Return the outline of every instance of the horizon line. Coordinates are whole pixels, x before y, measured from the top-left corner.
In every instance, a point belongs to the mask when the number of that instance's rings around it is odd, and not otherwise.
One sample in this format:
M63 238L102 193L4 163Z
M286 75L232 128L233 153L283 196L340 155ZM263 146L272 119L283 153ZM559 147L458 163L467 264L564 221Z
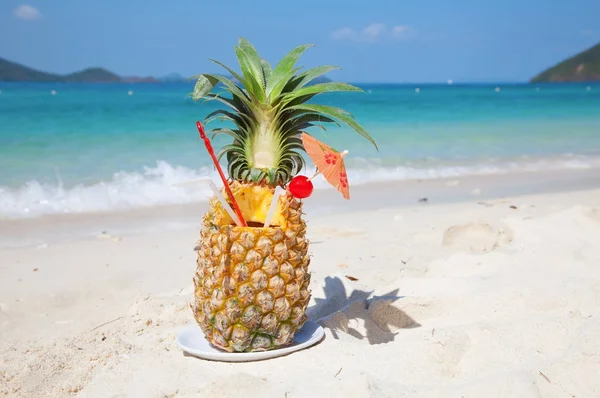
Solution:
M457 81L453 80L452 83L445 81L431 81L409 82L377 81L349 81L345 83L356 85L401 85L405 86L426 85L442 85L446 86L461 85L486 85L491 84L514 85L533 85L537 84L542 85L565 84L598 84L600 81L567 81L563 82L559 81L537 82L533 82L525 80L487 80ZM154 81L150 82L138 81L117 81L113 82L89 81L85 82L51 81L28 81L0 80L0 84L91 84L129 84L142 85L165 84L194 84L193 81L180 80L178 81Z

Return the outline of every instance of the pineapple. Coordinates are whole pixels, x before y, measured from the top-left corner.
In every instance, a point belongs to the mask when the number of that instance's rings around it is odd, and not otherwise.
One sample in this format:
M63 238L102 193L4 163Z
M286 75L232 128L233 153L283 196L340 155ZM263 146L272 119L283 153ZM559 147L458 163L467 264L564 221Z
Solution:
M216 157L226 157L231 189L248 227L237 226L216 198L211 199L209 209L203 218L194 282L195 294L191 306L196 320L210 343L219 348L231 352L247 352L273 349L291 344L295 334L307 320L305 313L310 297L310 282L308 244L306 236L306 224L302 218L302 201L287 193L279 198L274 218L268 227L263 225L277 185L285 187L305 164L302 156L301 131L314 126L323 127L320 123L345 123L377 147L371 136L357 123L352 115L339 108L306 103L318 94L339 91L363 91L352 85L332 82L308 85L316 78L336 68L332 66L320 66L301 72L295 65L298 59L311 45L298 46L289 53L273 68L263 59L246 39L240 38L235 50L242 74L237 73L218 61L213 61L227 70L238 82L220 75L202 74L194 77L197 81L191 94L192 98L218 101L232 109L219 109L208 115L204 124L217 120L233 123L231 128L221 127L211 130L215 135L226 134L234 141L220 150ZM220 82L228 97L211 92Z

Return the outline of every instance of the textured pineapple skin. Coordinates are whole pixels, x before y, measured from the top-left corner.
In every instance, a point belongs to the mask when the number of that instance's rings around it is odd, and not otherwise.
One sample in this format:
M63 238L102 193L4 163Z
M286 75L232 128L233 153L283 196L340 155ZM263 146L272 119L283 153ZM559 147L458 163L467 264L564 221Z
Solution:
M309 282L310 284L308 245L305 235L307 226L301 217L302 203L290 195L280 197L280 220L284 221L282 226L266 228L239 227L230 224L231 220L214 197L211 201L209 210L204 216L200 239L194 283L195 292L192 307L194 317L210 343L217 347L230 352L244 352L269 350L291 344L295 334L307 320L305 313L310 297ZM233 183L232 188L235 196L236 189L243 188L243 184Z

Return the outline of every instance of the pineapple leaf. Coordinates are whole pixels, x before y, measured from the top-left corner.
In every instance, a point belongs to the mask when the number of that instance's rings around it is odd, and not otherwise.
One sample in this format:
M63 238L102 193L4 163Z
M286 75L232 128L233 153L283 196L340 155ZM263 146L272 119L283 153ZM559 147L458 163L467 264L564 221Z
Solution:
M271 77L267 85L266 92L267 97L272 100L280 95L281 91L285 85L294 74L290 75L299 57L309 48L315 46L311 44L307 44L296 47L280 60L273 70Z
M233 178L237 178L237 176L241 170L246 164L245 160L244 158L236 157L231 158L232 154L230 151L228 154L229 169L231 170L235 170L236 172L231 175Z
M216 155L218 161L219 160L223 157L222 156L229 152L234 153L238 153L242 156L244 152L243 148L237 145L233 144L223 146Z
M203 124L206 126L216 120L223 121L232 121L234 120L229 117L225 116L213 116L209 118L205 118Z
M252 70L252 74L257 78L257 82L262 86L263 91L266 85L263 74L263 67L260 56L252 44L245 38L241 37L238 42L238 47L244 52L247 57L250 66Z
M234 96L230 98L221 97L220 95L210 93L206 94L207 100L216 100L230 107L240 116L244 116L247 120L251 120L251 116L253 116L253 112L257 111L255 104L250 104L251 108L248 107L248 104L238 98L239 97Z
M277 170L273 168L272 168L267 171L268 181L269 184L273 184L275 183L277 179L276 174L277 174Z
M292 143L287 143L283 145L282 144L281 151L286 152L288 152L294 150L304 150L304 145L303 147L302 143L290 142Z
M239 98L244 102L246 106L252 107L251 100L245 92L244 92L228 78L220 75L205 74L204 76L209 77L207 78L213 79L223 84L230 93Z
M278 173L280 177L279 176L279 181L289 181L291 178L291 172L293 168L293 163L292 165L289 161L288 163L282 162L282 166L279 170Z
M229 165L231 166L230 175L235 176L239 175L242 168L243 168L244 164L245 163L237 162L233 162ZM236 164L238 166L235 166ZM236 163L241 163L239 164Z
M374 145L377 150L379 150L374 140L364 128L351 116L348 113L337 108L325 105L307 104L301 104L290 107L290 109L294 109L303 110L321 113L328 116L341 121L353 129L359 134L365 138Z
M292 154L292 158L297 166L297 170L294 171L294 174L296 174L306 165L303 157L296 153L294 154Z
M307 124L311 124L315 122L328 123L333 123L340 127L342 126L336 121L328 117L321 114L315 113L305 113L297 117L288 119L282 126L283 127L290 125L286 128L289 130L300 130L306 127L300 127Z
M301 137L300 139L299 136L289 136L282 140L281 141L281 148L288 147L290 146L288 145L299 145L298 149L303 149ZM286 152L284 149L282 152Z
M254 168L253 167L250 171L250 179L255 182L260 181L264 175L262 170Z
M233 130L225 128L217 128L210 131L213 133L212 140L215 136L222 135L226 135L230 136L235 139L239 140L243 140L246 136L245 133L240 130Z
M298 89L284 95L281 103L287 103L295 99L310 95L316 95L324 93L332 92L349 91L355 91L362 92L363 90L355 86L349 84L337 82L330 82L326 83L322 83Z
M217 85L218 81L209 75L202 74L197 76L197 81L191 94L194 101L204 98L207 94L211 92L216 85Z
M273 105L278 105L281 100L281 94L286 85L293 79L295 75L301 68L296 68L288 72L288 74L281 78L279 82L275 85L269 97L269 102Z
M234 95L231 99L234 104L239 108L243 110L244 115L247 119L251 120L255 120L256 114L260 111L257 104L252 101L248 103Z
M285 101L285 97L281 96L277 99L278 103L277 104L277 109L282 110L285 112L287 112L291 106L301 104L307 102L318 94L310 94L304 96L298 97L290 101Z
M296 153L289 153L282 157L280 161L282 166L280 168L281 178L285 181L289 181L292 175L296 174L301 167L303 163L299 163L295 157L300 156Z
M341 70L341 68L337 66L328 65L311 68L298 77L302 77L302 80L298 86L298 87L302 87L309 83L316 78L321 76L331 71L336 70Z
M316 78L321 76L333 70L341 70L341 68L336 66L325 65L310 69L297 76L284 88L283 92L289 92L298 88L302 88Z
M243 84L244 80L242 76L241 76L230 68L219 61L212 59L208 59L211 61L217 64L225 69L236 79L241 83Z
M294 118L301 116L310 112L303 110L289 110L294 105L298 105L304 103L306 98L311 99L315 94L292 101L285 106L281 106L284 110L279 112L277 117L279 122L282 127L289 123L293 122ZM326 117L322 115L318 116Z
M207 96L207 100L215 100L220 102L230 107L235 110L239 115L243 112L238 108L238 104L237 104L232 100L228 98L224 98L216 94L210 94L210 93L205 95L206 98Z
M219 109L207 115L204 121L204 124L207 125L215 120L226 120L231 121L235 124L241 129L247 131L251 130L251 126L254 124L251 118L244 114L240 113L234 113L223 109Z
M253 66L248 58L247 54L243 50L242 48L236 46L235 49L236 55L241 69L245 79L244 84L246 88L250 95L260 102L263 102L265 99L265 94L264 89L261 83L258 79L262 79L262 69L258 72L259 76L256 75L254 71Z
M318 124L307 123L302 124L297 126L295 126L295 130L300 130L298 131L305 130L311 127L315 127L319 128L324 131L328 130L322 125Z
M266 61L267 60L261 59L261 63L263 75L265 83L265 88L268 81L269 81L272 74L272 69L271 65Z

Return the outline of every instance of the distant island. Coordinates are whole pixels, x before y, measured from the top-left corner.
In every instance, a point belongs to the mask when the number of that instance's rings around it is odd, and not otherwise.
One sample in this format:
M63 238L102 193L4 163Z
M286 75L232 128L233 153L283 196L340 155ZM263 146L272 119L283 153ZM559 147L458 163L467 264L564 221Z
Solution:
M575 55L542 72L531 79L530 83L553 82L575 82L600 81L600 42L594 46Z
M155 83L164 81L168 81L172 82L177 81L187 81L187 79L176 74L169 75L166 80L150 76L146 77L132 76L120 76L106 69L97 67L89 68L66 75L62 75L40 71L23 65L0 58L0 81L7 82L75 82L98 83Z
M54 74L41 71L1 58L0 59L0 82L66 82L89 83L158 83L162 82L166 83L187 82L189 79L176 73L173 73L159 78L150 76L146 77L130 76L120 76L106 69L97 67L84 69L84 70L65 75ZM312 81L311 84L330 82L331 80L323 76Z

